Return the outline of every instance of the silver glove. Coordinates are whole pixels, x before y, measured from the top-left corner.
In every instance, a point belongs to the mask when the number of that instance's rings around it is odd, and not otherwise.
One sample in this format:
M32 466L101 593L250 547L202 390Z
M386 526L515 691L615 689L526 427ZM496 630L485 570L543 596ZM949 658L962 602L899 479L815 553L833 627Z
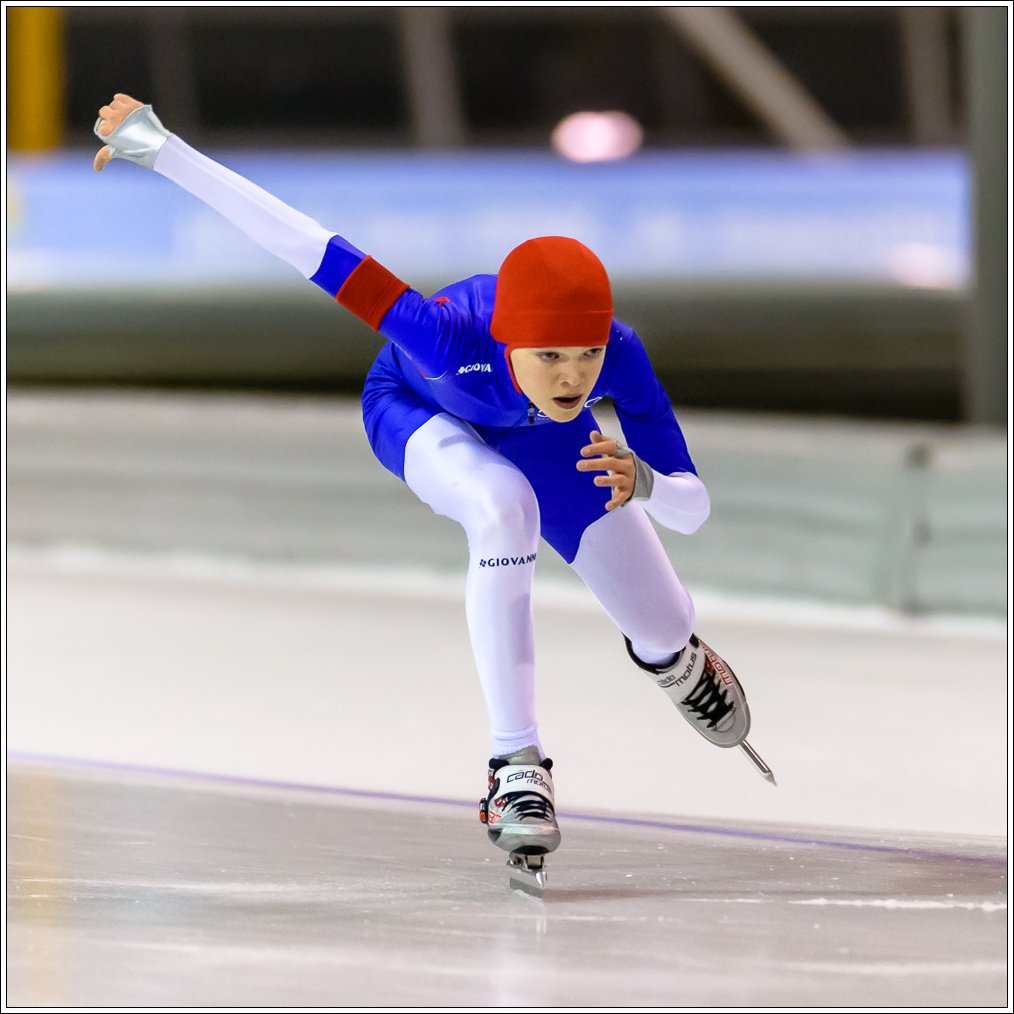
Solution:
M94 128L95 135L113 150L113 157L124 159L149 169L153 168L159 152L170 135L155 114L151 105L145 105L132 111L109 136L104 136L99 133L99 128L105 121L101 118L97 119Z
M630 449L618 443L615 457L621 457L632 456L635 467L635 479L634 490L630 500L646 500L650 498L653 489L654 479L654 473L650 466L643 461Z

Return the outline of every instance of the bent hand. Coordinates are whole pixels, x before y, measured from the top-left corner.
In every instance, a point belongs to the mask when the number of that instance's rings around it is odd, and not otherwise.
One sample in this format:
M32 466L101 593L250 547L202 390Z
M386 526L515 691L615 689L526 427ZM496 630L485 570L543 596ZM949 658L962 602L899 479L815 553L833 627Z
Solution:
M96 125L96 132L102 136L108 136L121 125L125 118L136 109L141 108L143 104L129 95L117 93L109 104L102 106L98 111L99 120ZM114 156L113 149L106 144L96 155L93 164L95 171L102 171Z
M577 469L583 471L606 471L606 475L596 476L593 481L597 486L612 487L612 498L606 503L606 510L612 510L628 501L633 495L636 477L636 470L633 456L627 451L622 451L616 440L605 436L596 430L590 433L591 443L580 450L583 459L593 458L594 460L580 460L577 464Z

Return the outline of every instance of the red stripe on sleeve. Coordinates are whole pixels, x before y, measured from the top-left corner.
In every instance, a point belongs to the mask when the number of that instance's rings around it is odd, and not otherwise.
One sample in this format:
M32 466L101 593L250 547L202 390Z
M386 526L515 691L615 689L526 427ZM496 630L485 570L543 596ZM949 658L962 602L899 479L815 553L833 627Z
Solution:
M338 302L375 330L379 330L383 318L394 303L410 287L371 257L367 255L348 276L335 297Z

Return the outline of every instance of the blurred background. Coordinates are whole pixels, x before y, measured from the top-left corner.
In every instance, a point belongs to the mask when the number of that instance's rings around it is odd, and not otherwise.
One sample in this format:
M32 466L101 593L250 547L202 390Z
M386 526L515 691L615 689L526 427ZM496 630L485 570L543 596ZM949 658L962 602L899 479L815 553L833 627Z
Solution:
M621 313L652 342L653 357L680 405L1002 424L1006 410L1006 7L751 6L747 7L79 7L10 8L8 40L8 369L11 382L135 383L353 391L375 351L374 339L353 320L311 297L289 269L237 240L229 227L173 189L128 168L112 183L85 173L96 107L120 90L152 102L169 128L277 192L426 290L471 273L495 271L506 250L532 234L572 233L597 249L615 278Z
M169 128L343 235L427 292L474 272L495 272L506 250L532 234L572 234L599 251L614 280L619 315L638 328L678 410L717 505L708 537L678 542L684 569L706 587L888 606L906 612L1007 612L1005 442L1008 396L1008 8L977 7L8 7L7 357L11 536L25 545L60 541L267 555L284 560L359 563L380 551L337 536L333 490L287 484L286 502L315 503L316 529L268 496L240 496L250 527L222 525L210 489L229 496L227 471L194 465L213 443L207 434L193 453L155 418L137 392L218 392L307 396L348 413L378 346L375 334L183 192L122 162L92 173L94 111L117 90L151 101ZM188 509L170 519L152 516L138 472L114 463L132 452L149 464L160 452L202 475ZM162 450L89 442L91 472L67 472L66 443L86 439L82 412L115 434L122 409L100 418L112 390L131 400L133 442L165 440ZM19 399L75 391L66 421L22 422ZM53 498L54 472L81 488ZM457 567L456 548L422 563ZM394 482L379 488L385 503L405 492ZM317 424L323 455L333 423Z

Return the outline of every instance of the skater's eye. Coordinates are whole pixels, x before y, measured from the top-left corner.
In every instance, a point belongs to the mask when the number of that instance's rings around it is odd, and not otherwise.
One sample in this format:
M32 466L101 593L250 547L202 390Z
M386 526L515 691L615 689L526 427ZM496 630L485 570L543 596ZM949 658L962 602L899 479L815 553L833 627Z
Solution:
M560 358L559 354L555 352L546 351L538 353L538 357L541 361L549 363L551 362L555 362Z
M594 359L601 355L604 350L603 347L594 347L586 350L583 355L587 359Z

